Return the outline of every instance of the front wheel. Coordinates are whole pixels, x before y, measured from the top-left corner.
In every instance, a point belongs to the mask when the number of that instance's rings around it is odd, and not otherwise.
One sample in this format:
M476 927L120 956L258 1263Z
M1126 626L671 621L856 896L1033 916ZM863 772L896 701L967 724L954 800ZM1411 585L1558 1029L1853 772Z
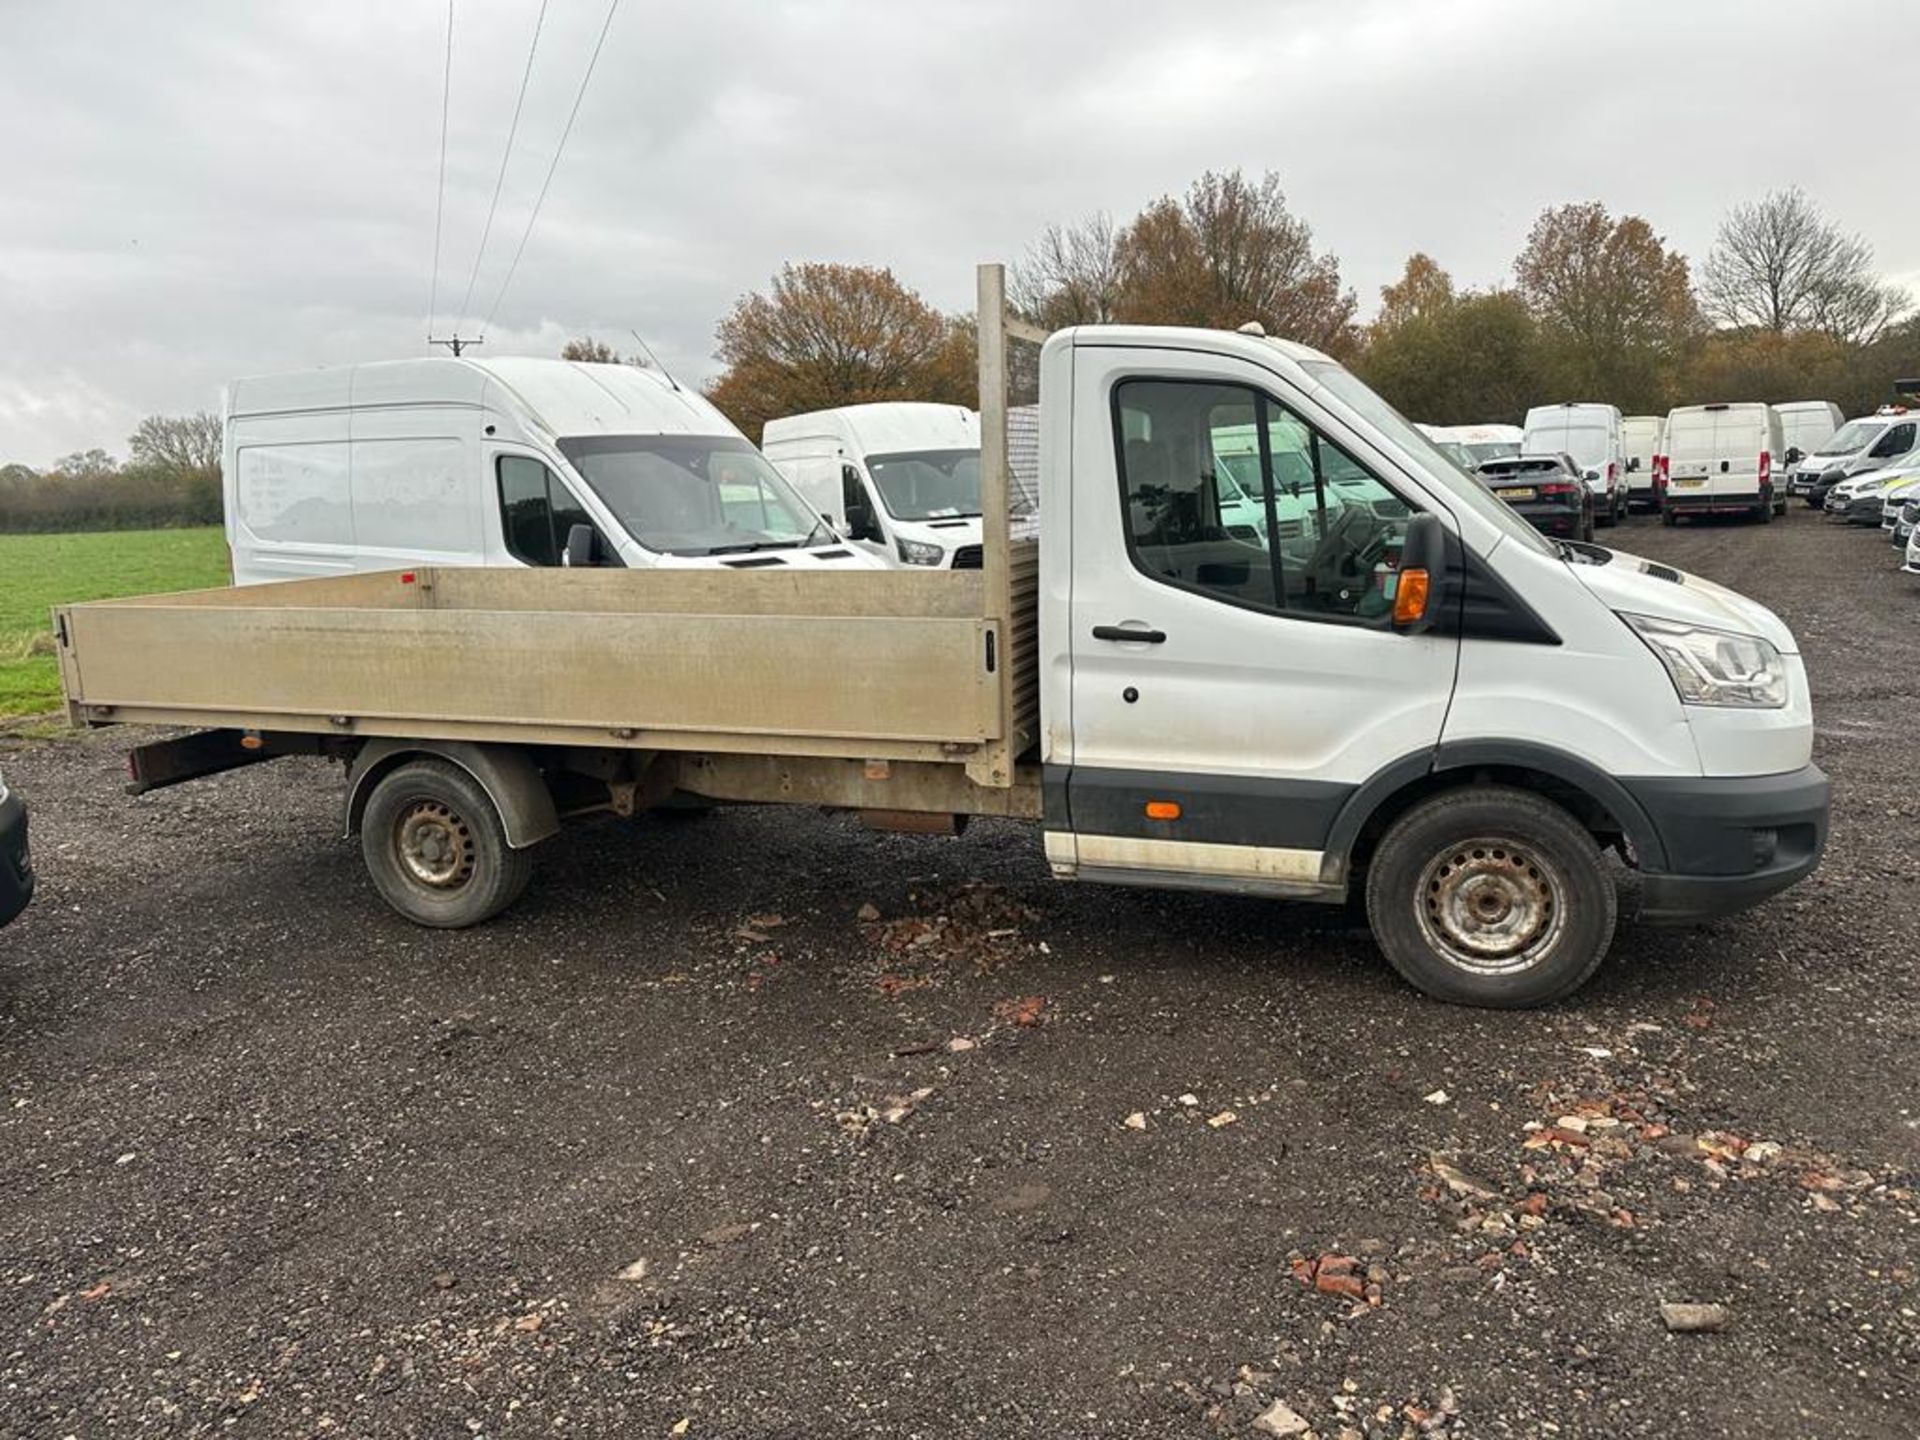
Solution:
M1573 993L1594 973L1611 943L1617 915L1617 895L1593 837L1560 807L1528 791L1502 786L1479 786L1443 793L1418 805L1395 822L1375 853L1367 876L1367 914L1375 939L1398 974L1423 993L1442 1001L1493 1008L1525 1008L1547 1004Z
M496 806L483 787L466 771L444 760L424 759L402 764L380 779L368 799L361 821L362 854L374 884L388 904L413 923L435 928L462 928L480 923L505 910L523 893L531 877L531 852L511 847Z

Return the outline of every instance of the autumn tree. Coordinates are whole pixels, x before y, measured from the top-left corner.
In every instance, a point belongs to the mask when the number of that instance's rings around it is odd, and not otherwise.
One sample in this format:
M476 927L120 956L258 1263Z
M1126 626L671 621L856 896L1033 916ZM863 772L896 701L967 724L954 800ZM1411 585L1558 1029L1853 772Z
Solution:
M1352 350L1357 340L1354 293L1342 285L1337 258L1314 250L1311 228L1288 210L1278 176L1270 173L1254 183L1237 170L1223 174L1205 172L1180 199L1165 196L1148 206L1116 236L1114 252L1119 284L1114 318L1133 322L1231 328L1256 320L1272 333L1339 353Z
M150 416L142 420L129 439L130 465L149 467L165 475L180 479L219 475L222 460L223 432L221 416L205 411L179 416Z
M1629 412L1661 408L1679 361L1701 328L1686 259L1670 249L1643 219L1632 215L1614 219L1599 201L1551 207L1539 216L1514 267L1519 291L1539 326L1541 377L1557 398L1606 400Z
M563 346L560 355L563 360L586 363L622 363L623 359L612 346L587 335L569 339Z
M1401 279L1383 288L1381 311L1368 329L1366 348L1355 364L1362 377L1405 415L1435 424L1481 423L1519 420L1539 389L1534 378L1535 326L1526 305L1510 290L1456 292L1450 276L1425 254L1411 256Z
M1812 330L1855 345L1872 343L1908 306L1909 296L1881 281L1874 268L1873 249L1860 235L1847 233L1827 218L1802 191L1794 187L1733 208L1722 223L1701 277L1705 308L1715 321L1730 327L1750 326L1781 335Z
M1012 305L1032 321L1050 330L1081 324L1109 323L1117 318L1120 299L1120 271L1116 229L1108 213L1102 211L1078 223L1049 225L1011 270L1010 287Z
M1373 323L1374 330L1391 330L1427 315L1437 314L1455 302L1455 294L1452 279L1431 257L1421 251L1408 258L1401 280L1381 288L1381 307Z
M766 293L753 292L738 299L716 330L716 356L727 368L708 388L707 396L749 435L758 435L766 420L783 415L848 404L887 400L920 400L972 405L978 403L975 370L965 328L901 283L888 268L822 263L784 265Z

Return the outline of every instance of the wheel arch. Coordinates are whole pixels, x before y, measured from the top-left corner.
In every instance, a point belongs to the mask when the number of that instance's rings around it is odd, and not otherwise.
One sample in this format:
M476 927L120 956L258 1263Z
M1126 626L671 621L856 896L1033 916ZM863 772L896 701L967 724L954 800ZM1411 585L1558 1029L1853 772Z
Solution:
M358 836L368 799L381 778L412 759L433 758L449 762L467 773L484 790L498 812L510 847L523 850L557 833L560 827L557 807L541 773L525 750L515 747L477 744L472 742L375 739L360 750L349 772L344 818L346 838Z
M1665 869L1665 850L1658 831L1642 806L1619 781L1581 758L1552 747L1524 742L1487 740L1444 743L1429 754L1408 757L1384 768L1360 787L1335 818L1325 850L1349 880L1361 870L1374 845L1394 821L1420 801L1445 791L1476 783L1505 783L1537 793L1559 804L1596 835L1622 834L1632 847L1638 868L1654 871Z

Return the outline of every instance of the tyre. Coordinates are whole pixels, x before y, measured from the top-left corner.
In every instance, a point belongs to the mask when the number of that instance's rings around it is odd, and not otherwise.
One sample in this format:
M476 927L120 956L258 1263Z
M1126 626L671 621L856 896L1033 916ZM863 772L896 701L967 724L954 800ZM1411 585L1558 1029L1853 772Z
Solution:
M1422 993L1447 1002L1493 1008L1524 1008L1551 1003L1576 991L1594 973L1611 943L1617 915L1617 895L1593 837L1559 806L1531 792L1504 786L1477 786L1440 794L1417 805L1394 823L1373 856L1367 879L1367 914L1374 937L1396 971Z
M1662 524L1668 527L1676 526L1678 521L1678 514L1672 508L1664 508L1661 513Z
M1590 510L1583 518L1580 539L1587 543L1593 543L1595 534L1595 522Z
M361 824L362 855L376 888L391 907L416 924L436 928L461 928L481 923L507 908L524 892L532 872L532 852L511 847L494 801L468 772L442 759L420 759L400 765L378 781L365 806Z
M1771 500L1764 500L1754 515L1759 524L1769 524L1773 517L1774 511Z

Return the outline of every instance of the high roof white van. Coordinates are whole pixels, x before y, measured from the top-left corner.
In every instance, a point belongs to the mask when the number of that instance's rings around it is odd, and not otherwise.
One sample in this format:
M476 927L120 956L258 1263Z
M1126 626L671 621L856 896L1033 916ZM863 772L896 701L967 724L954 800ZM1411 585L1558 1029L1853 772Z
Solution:
M1622 434L1625 453L1629 509L1642 508L1658 510L1660 501L1660 491L1655 480L1664 451L1665 417L1656 415L1626 416L1622 422Z
M978 413L961 406L921 402L878 402L816 411L768 420L762 435L764 452L811 507L850 537L850 542L891 567L981 568L980 434Z
M1523 454L1569 454L1582 468L1584 478L1594 498L1594 514L1597 525L1613 525L1628 512L1625 455L1621 415L1617 407L1607 404L1570 402L1531 408L1526 417L1522 447Z
M1780 418L1771 405L1750 401L1678 407L1668 414L1665 439L1667 488L1662 507L1663 523L1673 525L1683 515L1746 514L1764 523L1786 511L1786 490L1774 484L1774 476L1782 472L1783 447Z
M1782 424L1782 440L1790 463L1820 451L1841 427L1845 418L1839 406L1829 401L1796 401L1774 404Z
M226 525L236 584L428 565L692 567L872 569L872 561L839 538L732 424L704 398L654 369L547 359L447 357L371 363L234 381L226 390L224 476Z

